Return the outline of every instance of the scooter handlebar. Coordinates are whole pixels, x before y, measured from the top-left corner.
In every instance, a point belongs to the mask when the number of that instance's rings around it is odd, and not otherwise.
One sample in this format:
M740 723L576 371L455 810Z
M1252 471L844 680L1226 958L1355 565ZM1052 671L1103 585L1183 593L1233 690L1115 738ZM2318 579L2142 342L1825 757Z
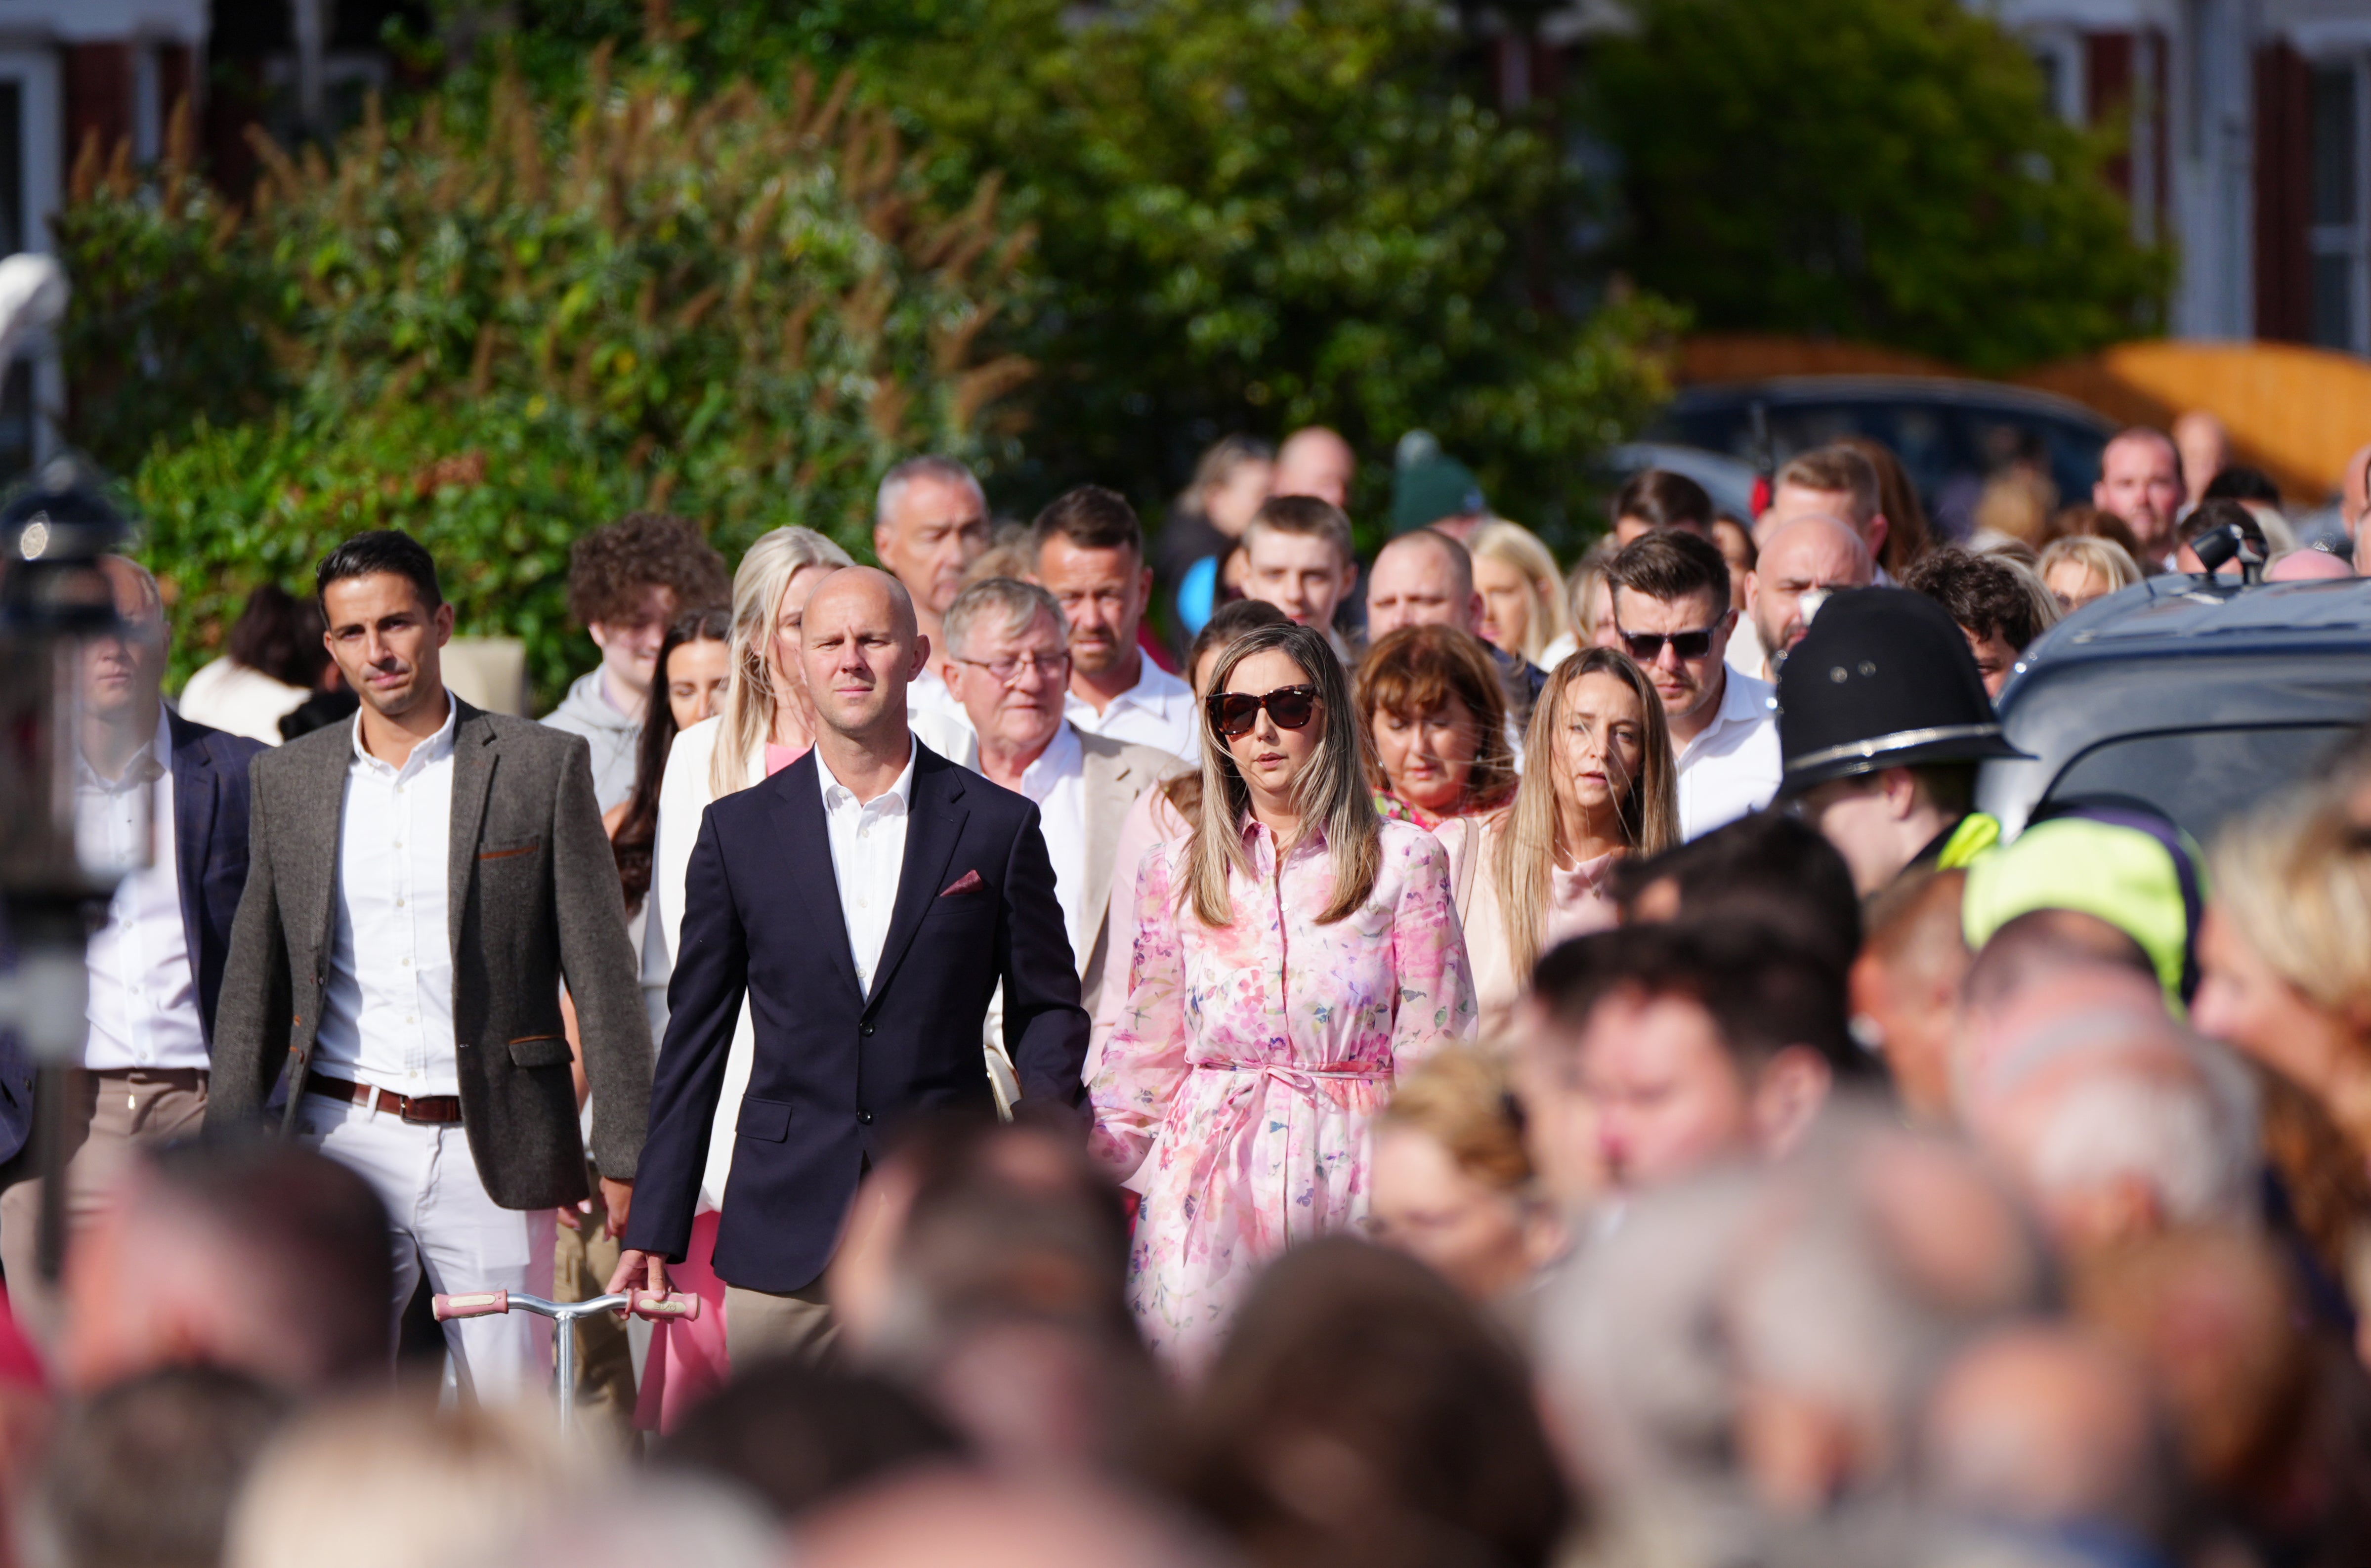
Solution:
M441 1321L491 1315L505 1315L509 1310L509 1294L506 1289L491 1292L440 1294L434 1296L433 1304L434 1319Z
M629 1312L635 1316L656 1320L696 1320L700 1315L700 1298L695 1294L677 1292L656 1295L645 1289L636 1289L630 1292Z

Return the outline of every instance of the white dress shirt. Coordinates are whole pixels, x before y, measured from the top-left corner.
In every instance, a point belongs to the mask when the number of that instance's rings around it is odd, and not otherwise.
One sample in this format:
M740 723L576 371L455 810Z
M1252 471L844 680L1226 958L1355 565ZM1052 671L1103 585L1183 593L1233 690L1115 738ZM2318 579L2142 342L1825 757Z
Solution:
M1187 683L1160 667L1148 654L1142 655L1139 680L1109 701L1101 713L1073 691L1066 695L1065 717L1079 732L1155 747L1190 761L1199 756L1193 694Z
M408 1096L457 1094L448 885L457 704L447 696L447 717L436 733L416 744L399 769L366 751L356 715L341 828L333 933L315 1061L330 1078L353 1079Z
M921 673L908 685L908 715L925 714L951 721L967 733L971 732L971 722L967 712L947 686L938 666L943 654L934 647L931 660Z
M1092 934L1081 928L1086 904L1086 801L1084 790L1083 753L1077 732L1066 720L1045 749L1021 774L1019 792L1040 807L1040 827L1056 878L1058 901L1060 905L1075 963L1084 961Z
M891 788L870 801L860 803L853 792L838 779L819 751L815 754L831 857L860 992L869 996L885 940L899 886L908 828L916 753L909 734L908 762Z
M179 893L169 723L160 708L155 738L129 761L120 779L104 781L77 754L76 827L78 842L115 865L134 865L111 895L106 923L88 939L87 1032L82 1066L92 1071L207 1068L209 1064ZM152 823L139 821L142 789L153 778ZM153 859L138 866L143 849L153 845Z
M1729 668L1726 673L1726 686L1714 721L1678 752L1677 791L1683 837L1691 839L1766 805L1775 793L1784 771L1774 708L1775 686Z

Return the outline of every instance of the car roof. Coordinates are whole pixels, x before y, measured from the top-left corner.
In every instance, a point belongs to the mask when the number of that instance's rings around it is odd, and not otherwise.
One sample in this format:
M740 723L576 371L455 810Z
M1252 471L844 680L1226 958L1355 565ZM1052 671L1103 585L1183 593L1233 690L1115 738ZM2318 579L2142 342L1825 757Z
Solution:
M1755 381L1696 385L1679 391L1671 407L1681 409L1747 400L1810 404L1863 401L1909 403L1941 403L2058 416L2111 435L2118 425L2091 408L2058 394L2001 383L1937 376L1861 375L1775 376Z
M2371 716L2371 580L2356 579L2241 586L2170 573L2125 589L2073 614L2030 647L1999 701L2005 733L2031 760L1986 764L1979 799L2013 835L2076 762L2116 741L2214 732L2232 735L2353 727ZM2178 820L2180 801L2159 801Z

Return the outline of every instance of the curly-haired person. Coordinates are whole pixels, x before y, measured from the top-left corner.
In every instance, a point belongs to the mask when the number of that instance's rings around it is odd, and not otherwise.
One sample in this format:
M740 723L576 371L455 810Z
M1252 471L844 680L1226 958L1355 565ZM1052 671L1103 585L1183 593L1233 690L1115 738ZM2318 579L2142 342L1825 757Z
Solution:
M697 522L679 516L636 513L580 536L572 548L568 586L569 609L602 653L599 664L578 678L545 723L588 739L597 799L605 813L627 800L634 786L637 745L654 677L656 654L667 627L681 615L730 605L731 581L724 559L708 545Z
M1911 569L1903 586L1935 600L1949 614L1970 643L1988 694L1996 699L2028 646L2061 617L2057 600L2032 570L2007 557L1947 549L1933 553Z

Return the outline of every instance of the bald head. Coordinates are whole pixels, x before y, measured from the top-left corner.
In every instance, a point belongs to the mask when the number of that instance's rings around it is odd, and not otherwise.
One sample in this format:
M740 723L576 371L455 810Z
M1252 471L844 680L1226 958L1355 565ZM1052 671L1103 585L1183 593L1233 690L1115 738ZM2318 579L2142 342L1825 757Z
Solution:
M1336 432L1322 426L1311 426L1293 432L1279 449L1274 473L1272 494L1282 496L1311 496L1346 509L1357 465L1355 452Z
M914 601L897 578L875 568L854 566L837 569L815 587L804 609L800 654L808 690L822 725L847 739L903 749L908 719L907 687L928 663L929 640L919 633Z
M1811 620L1804 606L1805 595L1871 584L1876 563L1859 533L1843 519L1825 513L1808 513L1780 522L1769 531L1749 581L1748 611L1774 661L1800 640Z
M1471 632L1479 620L1482 605L1475 588L1471 555L1461 542L1428 527L1394 538L1380 552L1369 579L1368 609L1370 637L1378 640L1393 631L1417 625L1444 625Z
M2229 435L2222 421L2213 413L2201 409L2185 412L2173 422L2171 437L2180 457L2190 503L2194 505L2201 500L2207 486L2230 462Z
M2112 1347L2078 1331L2033 1325L1999 1331L1967 1350L1942 1378L1929 1404L1925 1435L1925 1482L1929 1500L1951 1514L2033 1527L2113 1524L2149 1538L2157 1529L2165 1476L2148 1389L2138 1368Z

